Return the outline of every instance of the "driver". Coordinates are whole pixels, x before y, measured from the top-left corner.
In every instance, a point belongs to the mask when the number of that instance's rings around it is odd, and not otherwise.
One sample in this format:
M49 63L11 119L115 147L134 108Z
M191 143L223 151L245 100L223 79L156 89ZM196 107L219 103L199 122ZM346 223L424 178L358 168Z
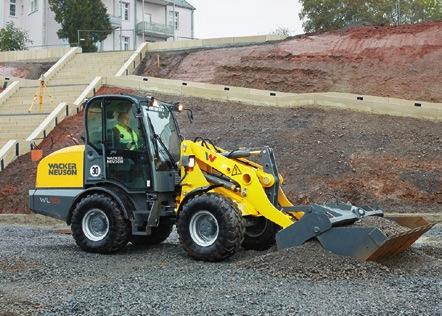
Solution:
M120 149L124 149L133 151L138 149L138 134L128 126L129 120L129 112L120 112L118 115L118 122L114 129L114 134L116 147Z

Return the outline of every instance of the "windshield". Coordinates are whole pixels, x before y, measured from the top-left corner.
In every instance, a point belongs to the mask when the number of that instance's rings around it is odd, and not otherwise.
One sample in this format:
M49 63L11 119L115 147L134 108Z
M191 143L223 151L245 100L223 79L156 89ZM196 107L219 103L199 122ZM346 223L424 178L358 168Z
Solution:
M164 161L170 160L167 150L173 158L175 162L179 161L180 151L180 138L178 130L172 113L167 106L166 103L158 102L158 106L152 107L144 106L145 115L149 118L150 121L155 134L161 139L159 140L156 139L156 146L158 150L161 160ZM162 142L164 146L160 143Z

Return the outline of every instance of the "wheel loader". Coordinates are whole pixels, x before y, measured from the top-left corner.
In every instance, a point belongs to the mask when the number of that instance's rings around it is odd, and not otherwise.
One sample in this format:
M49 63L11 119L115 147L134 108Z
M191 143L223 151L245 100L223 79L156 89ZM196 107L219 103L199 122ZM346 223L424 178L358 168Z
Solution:
M84 104L85 126L85 144L64 148L46 156L38 164L35 189L29 191L29 204L33 212L63 220L71 227L73 237L80 248L88 252L113 253L125 247L129 242L137 246L158 244L167 239L175 224L182 248L194 259L208 261L221 261L233 255L241 248L265 251L276 243L278 250L299 245L316 238L324 248L338 255L351 256L366 260L379 260L405 250L432 226L421 217L394 218L401 225L409 228L407 232L394 236L388 236L378 228L351 224L366 216L384 216L383 211L377 207L357 206L347 203L293 205L285 195L282 186L284 180L279 172L273 150L269 147L222 149L204 136L188 141L181 136L175 114L184 110L182 104L161 102L154 98L128 95L104 95L91 98Z

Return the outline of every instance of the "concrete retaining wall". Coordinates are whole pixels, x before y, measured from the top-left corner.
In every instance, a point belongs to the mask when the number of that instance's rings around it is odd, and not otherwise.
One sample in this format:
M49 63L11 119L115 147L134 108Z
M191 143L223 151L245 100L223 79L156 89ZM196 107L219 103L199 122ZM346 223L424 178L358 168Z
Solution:
M28 61L57 60L68 52L72 48L66 47L55 47L57 48L37 49L22 51L14 51L0 52L0 62Z
M162 93L192 97L197 97L221 101L232 101L255 105L268 106L294 107L299 106L312 105L329 108L337 108L378 114L382 114L405 117L410 117L438 121L442 121L442 103L432 103L423 101L409 100L342 93L312 93L300 94L261 90L237 87L164 79L150 77L130 76L123 77L105 78L102 82L107 85Z
M199 40L184 40L148 43L142 43L128 60L120 69L116 74L116 76L121 76L133 74L134 71L149 52L170 51L193 49L212 48L221 47L236 46L252 44L260 44L265 42L285 40L286 36L268 35L263 35L261 36L229 37L223 38L218 38Z
M270 35L262 35L258 36L230 37L220 38L216 38L197 40L189 40L177 41L161 42L149 43L147 49L149 52L160 51L170 51L188 49L213 48L219 47L234 46L246 45L253 44L260 44L266 42L274 41L278 41L286 39L286 36Z

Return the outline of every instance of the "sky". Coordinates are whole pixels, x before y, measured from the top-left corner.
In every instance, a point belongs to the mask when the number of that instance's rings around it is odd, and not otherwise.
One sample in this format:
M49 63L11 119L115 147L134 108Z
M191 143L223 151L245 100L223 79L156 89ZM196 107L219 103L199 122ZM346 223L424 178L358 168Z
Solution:
M257 35L269 34L279 27L285 27L289 29L293 35L299 34L303 33L302 23L299 19L298 15L301 9L300 3L296 0L186 0L196 8L195 15L195 38L202 38Z

